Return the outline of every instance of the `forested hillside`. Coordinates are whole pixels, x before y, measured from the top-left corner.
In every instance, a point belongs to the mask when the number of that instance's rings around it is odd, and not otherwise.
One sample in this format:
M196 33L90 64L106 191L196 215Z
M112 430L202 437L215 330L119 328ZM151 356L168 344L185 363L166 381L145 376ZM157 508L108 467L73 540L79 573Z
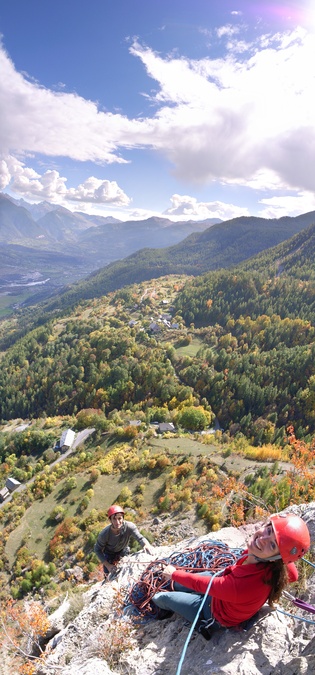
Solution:
M238 218L215 225L200 233L193 234L175 246L156 249L144 249L94 272L83 281L64 287L63 292L57 292L49 300L41 302L38 306L24 307L16 313L9 326L9 330L0 327L0 346L5 349L17 339L36 326L67 311L82 300L96 298L128 285L172 274L202 275L208 271L231 267L244 263L258 252L263 251L262 258L258 257L260 269L264 270L265 260L271 262L268 251L277 250L270 248L279 242L287 241L292 234L301 232L302 239L309 236L303 229L315 222L314 211L294 218L267 219L246 217ZM160 235L163 239L163 228Z
M46 310L51 311L58 307L68 307L75 302L85 299L96 297L130 284L170 274L201 275L210 270L233 267L250 258L259 252L272 247L298 233L306 227L314 223L315 219L314 211L294 218L267 219L248 217L237 218L215 225L201 233L192 234L179 244L161 249L143 249L92 274L88 279L72 286L58 297L47 304Z
M198 278L173 275L129 286L92 300L86 300L50 319L42 315L42 323L2 353L0 377L1 424L0 443L0 482L3 487L9 475L24 483L8 503L0 505L0 520L2 530L0 576L3 603L20 602L26 596L44 599L69 591L75 585L99 578L98 563L92 548L106 518L106 505L118 501L139 526L147 527L148 516L162 515L158 542L174 542L173 516L182 522L188 512L195 528L203 526L215 533L221 525L239 525L268 513L314 499L315 359L313 228L239 268L211 272ZM62 427L96 430L87 443L64 457L53 449ZM159 436L158 422L173 423L173 430ZM17 428L23 420L28 425L22 431ZM11 613L4 618L10 627Z
M224 430L234 434L240 431L256 443L281 441L288 425L292 424L299 436L306 437L315 430L314 402L315 390L314 300L315 286L312 278L302 281L284 272L267 276L267 265L263 273L241 270L213 272L187 281L173 277L127 288L91 303L87 301L61 319L54 319L21 338L3 357L0 377L1 419L32 417L42 414L72 414L89 407L103 410L106 415L115 409L129 408L151 417L156 408L163 408L164 419L170 419L183 404L202 405L218 418ZM152 332L149 325L163 314L163 294L173 305L171 323L176 325L175 330L161 323L157 333ZM196 349L186 353L181 351L181 345L194 342ZM311 244L313 233L312 229L305 241L305 250L312 252ZM313 268L313 262L304 253L304 270ZM280 265L285 266L287 258L283 257ZM291 270L295 270L291 256Z

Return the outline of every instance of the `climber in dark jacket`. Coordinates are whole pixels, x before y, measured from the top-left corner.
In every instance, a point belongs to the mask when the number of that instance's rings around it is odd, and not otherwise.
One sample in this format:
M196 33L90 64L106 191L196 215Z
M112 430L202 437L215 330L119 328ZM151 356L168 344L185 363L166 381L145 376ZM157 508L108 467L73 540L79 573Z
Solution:
M114 570L117 563L123 555L127 555L131 552L128 545L131 537L135 538L144 550L150 554L153 554L153 549L147 540L139 531L135 524L129 521L124 521L124 511L122 507L118 505L112 505L108 511L108 516L111 524L102 530L98 536L94 549L98 558L103 565L105 577Z

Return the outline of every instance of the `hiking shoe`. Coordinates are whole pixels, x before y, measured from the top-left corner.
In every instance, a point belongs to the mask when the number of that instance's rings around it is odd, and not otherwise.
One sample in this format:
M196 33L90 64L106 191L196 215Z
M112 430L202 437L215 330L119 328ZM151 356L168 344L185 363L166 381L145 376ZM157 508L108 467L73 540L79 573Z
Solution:
M170 610L161 609L160 608L157 616L157 620L163 620L171 617L172 615L173 617L174 612Z
M211 639L212 635L212 631L206 628L206 627L200 626L197 632L206 640L208 641Z
M201 619L202 620L199 619L196 624L195 628L196 632L200 634L205 639L208 641L211 639L213 631L213 625L205 620Z

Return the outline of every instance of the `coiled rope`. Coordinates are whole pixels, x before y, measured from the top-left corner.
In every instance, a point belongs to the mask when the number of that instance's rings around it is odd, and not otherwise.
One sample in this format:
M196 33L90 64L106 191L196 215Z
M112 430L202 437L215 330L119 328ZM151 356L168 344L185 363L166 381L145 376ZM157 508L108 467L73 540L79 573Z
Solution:
M222 542L218 541L207 541L200 544L196 547L192 548L188 548L181 552L175 552L164 558L151 562L141 575L139 580L134 584L129 592L126 604L130 604L143 616L150 618L157 618L159 614L159 608L152 601L153 596L158 592L172 589L172 582L164 580L162 574L164 567L169 564L184 569L188 572L194 573L207 572L211 575L218 573L228 566L234 564L243 554L243 549L239 548L230 548Z

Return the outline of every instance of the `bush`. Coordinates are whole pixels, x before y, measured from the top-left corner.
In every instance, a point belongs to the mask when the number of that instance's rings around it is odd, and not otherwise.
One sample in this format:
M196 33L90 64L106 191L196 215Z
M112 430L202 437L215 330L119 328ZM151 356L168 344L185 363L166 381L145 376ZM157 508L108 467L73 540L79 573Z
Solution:
M64 485L64 490L67 492L69 492L77 487L77 481L75 477L69 477L66 481Z
M96 467L94 467L91 469L90 476L90 481L93 483L95 483L98 479L101 474L100 470Z
M63 618L65 626L72 622L80 613L84 607L84 600L81 594L76 594L69 597L69 607L65 613Z
M65 515L65 509L63 506L59 505L52 510L52 511L49 516L49 520L56 521L62 521Z

